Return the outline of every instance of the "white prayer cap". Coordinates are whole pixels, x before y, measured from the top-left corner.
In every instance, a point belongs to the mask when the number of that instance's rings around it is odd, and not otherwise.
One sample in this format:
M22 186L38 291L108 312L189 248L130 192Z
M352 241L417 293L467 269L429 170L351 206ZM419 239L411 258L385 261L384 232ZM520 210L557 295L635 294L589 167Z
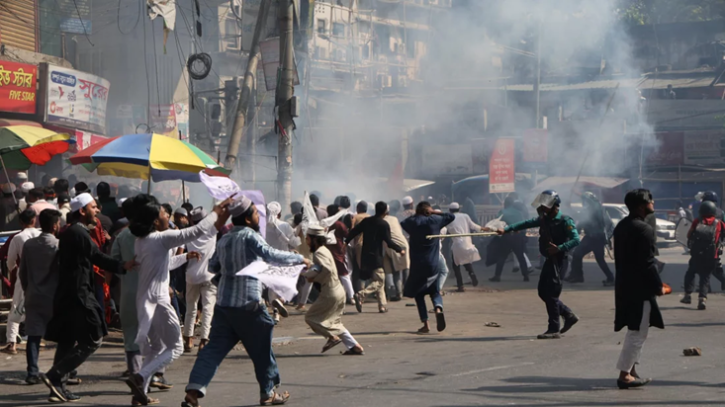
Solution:
M309 225L307 229L307 235L310 236L324 236L326 235L325 230L322 226L316 225Z
M460 207L459 203L455 202L453 202L449 205L449 209L452 210L456 210L460 209Z
M75 212L95 201L91 194L87 193L83 193L70 200L71 212Z
M5 194L11 194L15 192L16 190L16 188L14 184L10 183L5 183L7 184L2 184L2 192Z
M236 217L241 215L245 213L249 209L252 204L251 200L245 196L241 195L237 195L236 199L230 204L229 209L232 217Z
M192 222L198 222L205 218L207 214L203 207L199 206L201 207L194 208L189 215Z
M183 216L188 217L188 213L186 209L184 208L177 208L174 212L174 213L172 214L177 215L177 214Z
M410 196L405 196L402 200L402 204L405 205L409 205L413 204L413 198Z
M23 180L27 180L28 178L28 177L27 173L23 172L18 172L16 175L16 179Z
M21 185L21 190L24 194L28 194L30 190L34 189L35 187L34 183L30 182L26 182L22 184Z
M267 219L268 223L274 223L277 218L277 217L281 212L281 206L278 202L274 201L273 201L267 204Z

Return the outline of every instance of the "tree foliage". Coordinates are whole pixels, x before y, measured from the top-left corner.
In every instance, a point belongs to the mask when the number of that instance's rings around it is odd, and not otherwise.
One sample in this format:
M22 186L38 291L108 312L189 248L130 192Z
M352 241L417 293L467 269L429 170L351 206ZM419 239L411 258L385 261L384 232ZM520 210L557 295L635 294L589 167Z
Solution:
M725 19L725 0L619 0L618 14L621 20L626 23L633 25L656 24L679 22L708 21L720 19Z

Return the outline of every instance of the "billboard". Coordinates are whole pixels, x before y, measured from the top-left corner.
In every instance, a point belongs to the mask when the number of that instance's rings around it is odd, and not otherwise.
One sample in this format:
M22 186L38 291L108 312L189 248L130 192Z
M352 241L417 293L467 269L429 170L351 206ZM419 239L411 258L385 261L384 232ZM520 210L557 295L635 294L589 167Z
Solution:
M109 81L100 77L91 74L57 66L49 65L46 80L47 101L45 107L45 122L65 127L89 131L94 133L105 134L106 126L106 110L110 85Z
M36 113L36 88L38 67L34 65L25 64L7 61L0 61L0 111L16 113L32 114Z
M491 155L491 159L489 165L489 193L506 193L515 192L515 140L511 139L499 138L496 142Z

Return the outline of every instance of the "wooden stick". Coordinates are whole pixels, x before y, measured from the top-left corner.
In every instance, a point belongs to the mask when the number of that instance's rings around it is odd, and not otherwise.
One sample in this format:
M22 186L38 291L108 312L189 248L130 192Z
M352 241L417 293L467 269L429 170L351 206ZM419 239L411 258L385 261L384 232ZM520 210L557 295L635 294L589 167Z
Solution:
M441 238L441 239L445 238L462 237L469 237L467 236L474 237L494 236L499 235L495 232L483 232L479 233L457 234L435 235L429 235L425 237L430 240L437 238Z

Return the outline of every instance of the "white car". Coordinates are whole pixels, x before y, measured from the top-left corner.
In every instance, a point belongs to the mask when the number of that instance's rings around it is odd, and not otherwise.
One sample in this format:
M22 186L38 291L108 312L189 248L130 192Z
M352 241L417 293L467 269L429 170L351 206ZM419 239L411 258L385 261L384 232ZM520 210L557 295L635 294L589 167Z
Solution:
M676 224L667 220L656 218L656 233L658 237L668 240L674 240L675 236ZM615 226L621 220L629 214L627 207L622 204L608 204L606 203L602 205L611 218Z

